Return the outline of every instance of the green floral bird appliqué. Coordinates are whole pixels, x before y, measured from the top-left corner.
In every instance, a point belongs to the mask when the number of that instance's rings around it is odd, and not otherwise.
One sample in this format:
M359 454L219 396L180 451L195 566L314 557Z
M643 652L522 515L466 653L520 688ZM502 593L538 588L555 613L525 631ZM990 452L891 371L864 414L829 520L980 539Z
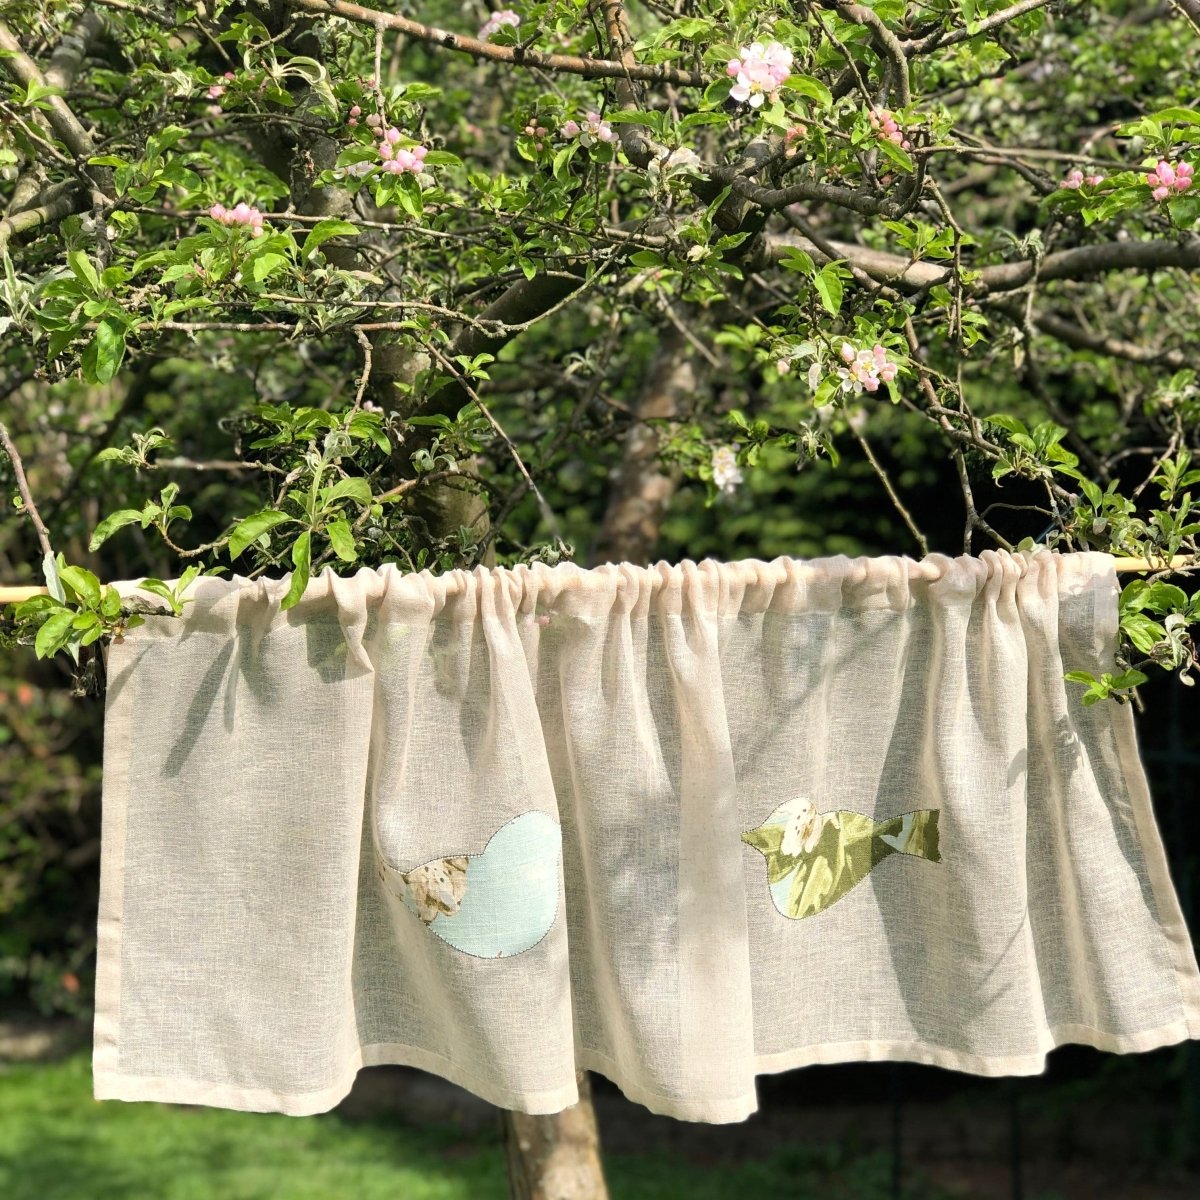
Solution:
M742 841L762 853L766 861L769 890L776 909L787 918L799 919L817 914L836 902L863 881L879 862L897 853L940 863L938 809L918 809L880 822L850 809L820 813L809 799L799 796L777 807L763 824L742 834Z

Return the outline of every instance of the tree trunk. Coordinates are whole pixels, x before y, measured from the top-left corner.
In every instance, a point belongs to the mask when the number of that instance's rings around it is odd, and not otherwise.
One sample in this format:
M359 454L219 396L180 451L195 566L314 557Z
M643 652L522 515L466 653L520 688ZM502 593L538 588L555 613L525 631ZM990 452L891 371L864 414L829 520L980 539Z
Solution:
M666 428L645 423L652 419L675 420L683 412L686 398L694 395L698 384L694 351L680 332L670 326L663 336L661 345L634 411L634 422L626 434L622 461L613 485L609 504L590 557L592 563L621 562L648 564L654 555L663 518L678 482L678 472L663 469L658 457L667 436Z
M661 523L677 484L677 473L663 471L657 458L666 437L664 428L645 424L651 419L675 420L684 410L685 399L695 393L698 381L693 352L684 337L672 328L665 336L635 408L635 421L625 436L623 457L590 561L647 563L655 551ZM608 1200L603 1176L597 1123L587 1073L578 1073L580 1103L552 1116L533 1116L509 1111L502 1116L511 1200Z
M511 1200L607 1200L608 1194L601 1163L598 1129L587 1074L581 1071L578 1076L579 1103L559 1113L547 1116L537 1116L507 1111L501 1115Z

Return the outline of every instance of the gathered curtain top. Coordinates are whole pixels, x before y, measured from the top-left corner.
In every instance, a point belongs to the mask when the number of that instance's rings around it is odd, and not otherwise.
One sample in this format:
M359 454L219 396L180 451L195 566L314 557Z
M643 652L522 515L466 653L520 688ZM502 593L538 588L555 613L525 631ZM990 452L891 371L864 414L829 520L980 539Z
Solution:
M416 617L467 620L496 616L532 617L547 611L583 620L615 615L680 614L687 611L724 617L762 612L807 613L870 609L904 610L916 604L972 604L982 597L989 602L1015 603L1018 583L1039 593L1077 594L1095 587L1097 579L1112 573L1112 557L1095 551L1063 555L1049 552L1014 553L988 550L975 557L932 554L919 561L900 556L720 561L709 559L643 567L627 563L584 568L572 563L454 570L438 575L429 572L405 573L392 564L341 576L328 569L313 578L288 620L303 621L332 606L346 616L384 606ZM189 627L204 628L208 621L259 620L277 610L289 587L290 578L200 577L190 589ZM176 636L168 625L155 625L158 636Z

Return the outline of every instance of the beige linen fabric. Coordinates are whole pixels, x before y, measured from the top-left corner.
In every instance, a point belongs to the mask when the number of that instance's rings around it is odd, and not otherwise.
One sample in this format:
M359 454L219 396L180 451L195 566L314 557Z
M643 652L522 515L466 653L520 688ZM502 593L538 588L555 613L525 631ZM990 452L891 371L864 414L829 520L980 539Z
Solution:
M392 568L315 579L295 610L278 612L286 581L199 580L183 619L154 618L110 650L94 1089L98 1098L171 1101L308 1115L336 1105L363 1064L404 1063L450 1078L497 1105L544 1114L576 1101L575 1069L598 1070L651 1110L693 1120L737 1121L755 1109L755 1074L844 1060L908 1060L987 1075L1039 1073L1052 1046L1075 1041L1114 1051L1146 1050L1200 1034L1200 978L1164 861L1127 706L1084 706L1063 671L1110 669L1116 631L1116 580L1107 556L986 553L978 558L780 560L580 569L572 565L405 575Z

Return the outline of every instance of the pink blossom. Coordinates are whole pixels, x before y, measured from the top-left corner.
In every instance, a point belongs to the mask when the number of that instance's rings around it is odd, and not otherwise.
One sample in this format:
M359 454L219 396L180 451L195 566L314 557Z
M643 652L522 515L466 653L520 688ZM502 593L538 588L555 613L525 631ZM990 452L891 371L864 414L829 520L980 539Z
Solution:
M904 137L902 129L891 111L886 109L872 110L869 115L870 125L884 138L906 150L911 149L911 142Z
M877 343L870 349L857 349L848 342L843 342L840 353L847 366L836 369L841 382L840 389L845 392L861 393L865 390L870 393L877 392L881 383L890 383L898 372L898 365L890 360L884 347Z
M259 237L263 232L263 215L258 209L243 202L238 203L234 208L230 209L218 202L211 206L208 212L209 216L220 223L229 226L240 225L249 229L252 237Z
M790 74L793 61L792 52L780 43L773 41L767 43L755 42L741 49L739 57L727 63L726 74L736 81L730 92L730 98L740 103L748 103L753 108L761 107L766 99L775 100L779 90Z
M1084 182L1090 186L1094 187L1099 185L1104 182L1105 177L1101 174L1091 174L1086 177Z
M208 99L217 100L224 94L225 90L223 85L214 84L208 88L206 95Z
M784 134L785 156L790 157L795 156L799 150L798 142L807 137L808 131L807 126L800 124L790 127Z
M1151 186L1154 200L1161 201L1169 197L1172 192L1181 193L1189 189L1193 181L1194 168L1187 162L1170 163L1166 160L1160 160L1154 169L1145 176L1146 183Z
M586 113L583 124L570 119L560 127L560 133L569 138L577 136L583 146L590 146L597 142L613 143L617 141L617 137L610 123L602 119L601 114L594 109Z
M791 360L786 358L781 358L776 363L776 370L781 375L785 375L789 374L792 368Z
M382 119L378 113L370 113L365 119L367 126L373 129L379 128L382 123Z
M362 111L360 106L356 104L349 109L349 117L356 118L360 116Z
M389 126L378 131L379 141L376 147L380 160L377 164L367 160L352 164L346 168L347 172L356 176L366 175L377 166L385 172L398 175L407 172L418 175L424 172L424 161L429 151L425 146L402 147L398 145L405 137L399 129Z
M520 16L513 9L505 9L497 11L493 11L487 20L481 27L478 34L479 40L486 40L505 26L518 27L520 23Z
M1068 173L1065 179L1061 182L1060 187L1064 189L1073 190L1079 189L1084 182L1084 177L1082 171L1075 169Z
M381 166L384 171L394 174L401 174L407 172L418 175L424 171L424 160L428 152L427 147L419 145L412 148L397 148L393 140L389 138L380 144L379 151L382 161ZM388 134L398 132L389 129Z

